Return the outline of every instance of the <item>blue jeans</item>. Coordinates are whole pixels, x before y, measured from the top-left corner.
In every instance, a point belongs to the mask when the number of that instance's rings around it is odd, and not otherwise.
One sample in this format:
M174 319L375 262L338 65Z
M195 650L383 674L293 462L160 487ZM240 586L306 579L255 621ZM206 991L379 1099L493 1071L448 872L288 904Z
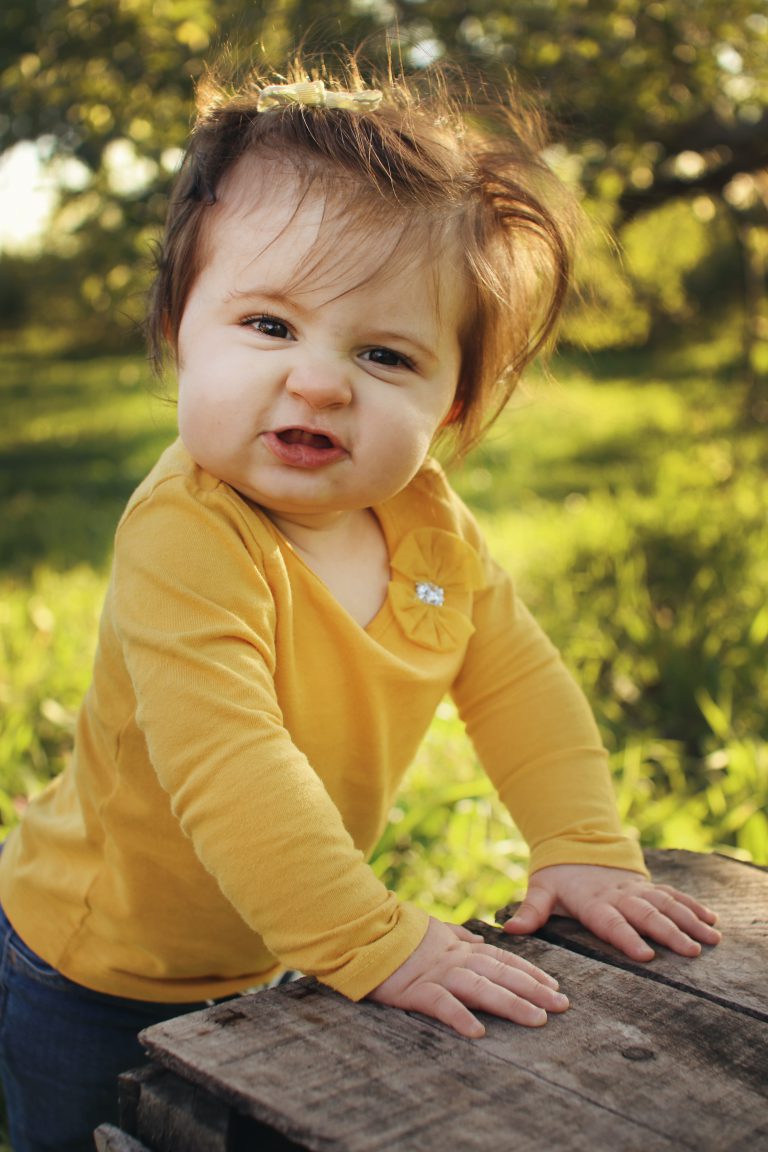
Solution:
M117 1122L117 1075L144 1062L146 1058L136 1033L152 1024L206 1007L205 1002L167 1004L130 1000L91 991L63 977L26 946L0 909L0 1068L9 1119L12 1152L94 1152L93 1131L101 1122Z

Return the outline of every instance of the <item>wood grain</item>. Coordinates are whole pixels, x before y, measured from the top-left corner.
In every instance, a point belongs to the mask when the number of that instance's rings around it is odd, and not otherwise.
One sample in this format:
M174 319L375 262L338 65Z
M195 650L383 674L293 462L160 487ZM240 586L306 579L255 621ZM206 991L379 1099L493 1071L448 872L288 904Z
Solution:
M718 912L723 941L715 948L704 948L701 956L693 962L658 945L656 958L648 964L635 963L573 920L556 916L535 935L547 941L681 989L709 998L716 1002L768 1021L768 871L715 854L702 855L680 850L646 851L646 861L655 880L685 891ZM504 923L517 905L510 905L496 913L497 923Z
M535 939L514 941L490 926L473 924L491 941L523 955L559 977L574 1006L564 1016L552 1017L545 1029L529 1030L489 1017L485 1039L468 1042L431 1022L366 1003L356 1005L308 980L149 1029L142 1037L154 1059L305 1148L360 1152L389 1149L428 1150L503 1148L506 1132L516 1151L620 1149L624 1152L691 1149L702 1152L768 1147L768 1055L765 1026L748 1016L737 1017L719 1005Z
M721 857L661 851L647 856L654 878L689 892L720 911L724 942L691 962L660 949L653 963L637 966L568 919L557 918L533 938L511 937L486 923L469 923L490 942L526 957L557 977L573 1006L542 1029L527 1029L487 1016L487 1035L480 1041L465 1041L433 1021L367 1003L354 1004L310 979L248 996L149 1029L141 1036L153 1060L150 1068L123 1078L121 1126L154 1152L437 1152L445 1149L592 1152L768 1152L768 873ZM133 1146L110 1143L115 1133L102 1134L102 1152L139 1152Z

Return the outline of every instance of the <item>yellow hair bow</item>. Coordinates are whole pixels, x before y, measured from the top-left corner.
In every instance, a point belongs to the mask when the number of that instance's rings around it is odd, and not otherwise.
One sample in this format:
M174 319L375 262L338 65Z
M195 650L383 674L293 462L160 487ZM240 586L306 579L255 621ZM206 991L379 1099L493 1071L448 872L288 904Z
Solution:
M278 107L284 107L294 104L352 111L365 111L373 109L380 103L383 93L377 90L364 90L356 92L326 90L323 80L266 86L258 95L257 111L261 112Z

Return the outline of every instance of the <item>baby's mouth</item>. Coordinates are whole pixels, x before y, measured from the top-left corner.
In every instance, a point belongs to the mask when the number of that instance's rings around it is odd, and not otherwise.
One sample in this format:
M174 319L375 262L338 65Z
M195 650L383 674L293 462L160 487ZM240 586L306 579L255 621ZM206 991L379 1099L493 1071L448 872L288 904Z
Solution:
M318 449L329 449L335 447L335 443L329 436L299 428L288 428L277 433L277 437L284 443L290 445L301 445Z
M349 453L345 446L333 435L319 430L298 426L289 426L264 433L264 441L268 449L282 464L292 468L308 469L313 470L333 465L349 457Z

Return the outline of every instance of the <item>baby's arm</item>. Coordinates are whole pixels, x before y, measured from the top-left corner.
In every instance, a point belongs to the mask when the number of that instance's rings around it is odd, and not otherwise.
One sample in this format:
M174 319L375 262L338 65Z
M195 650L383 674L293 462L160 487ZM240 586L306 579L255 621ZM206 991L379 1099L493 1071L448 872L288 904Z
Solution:
M475 631L453 693L484 766L530 847L532 872L526 900L505 927L510 934L534 932L555 912L572 916L635 960L651 960L653 951L641 934L684 955L698 955L702 944L716 944L721 936L714 927L715 914L685 894L647 879L639 845L624 834L617 812L607 757L586 700L554 649L517 597L506 574L491 564L489 588L475 601Z
M543 868L530 877L526 897L512 918L505 923L504 930L511 934L528 934L540 928L553 913L576 918L598 937L610 943L636 961L650 961L654 956L653 948L641 937L647 937L684 956L697 956L702 944L716 945L722 936L713 926L718 919L715 913L688 895L670 886L658 884L636 872L610 867L562 864Z
M561 1012L568 1008L568 999L557 991L557 981L523 958L485 943L482 938L461 927L430 918L425 937L409 958L369 994L369 998L380 1003L428 1015L448 1025L465 1038L478 1038L484 1035L485 1028L469 1009L480 1010L528 1026L540 1026L546 1023L548 1011Z

